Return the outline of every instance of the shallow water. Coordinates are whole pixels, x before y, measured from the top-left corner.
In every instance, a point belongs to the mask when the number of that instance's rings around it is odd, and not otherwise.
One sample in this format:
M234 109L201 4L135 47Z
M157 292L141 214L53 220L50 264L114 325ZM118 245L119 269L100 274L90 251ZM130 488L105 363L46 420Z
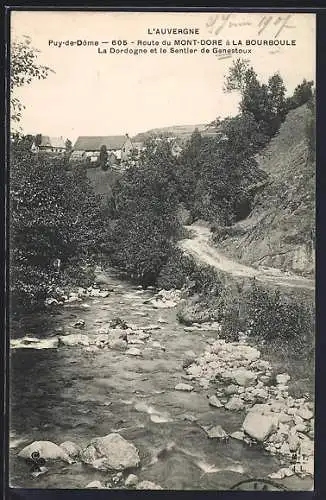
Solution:
M141 455L141 466L136 472L139 478L156 482L166 489L226 490L245 478L264 478L281 467L279 461L260 448L250 447L233 439L223 443L208 438L200 425L219 424L229 433L240 429L244 416L243 412L233 413L210 407L207 398L214 393L214 387L204 390L195 384L195 391L188 393L174 390L175 385L183 380L182 358L186 350L193 350L199 354L205 349L207 339L212 338L212 332L187 332L177 323L175 309L157 309L143 302L152 296L152 292L142 292L117 278L114 273L110 271L107 287L115 290L106 298L87 299L88 308L78 302L63 308L50 331L46 328L42 331L42 318L38 319L38 327L24 336L44 338L54 334L55 328L67 326L76 319L85 319L85 332L94 333L116 316L140 327L157 323L159 319L165 320L143 345L135 346L141 349L141 357L128 355L123 352L99 349L95 352L89 352L83 347L67 347L36 349L29 345L28 349L19 348L11 350L10 483L13 487L35 488L84 488L90 481L99 480L103 483L108 479L108 473L97 471L83 464L47 464L49 472L35 479L31 475L30 466L16 456L22 447L36 440L49 440L58 444L69 440L83 446L93 438L116 431L136 445ZM312 480L292 477L279 482L292 489L306 490L311 488ZM189 416L196 417L196 421L189 420Z

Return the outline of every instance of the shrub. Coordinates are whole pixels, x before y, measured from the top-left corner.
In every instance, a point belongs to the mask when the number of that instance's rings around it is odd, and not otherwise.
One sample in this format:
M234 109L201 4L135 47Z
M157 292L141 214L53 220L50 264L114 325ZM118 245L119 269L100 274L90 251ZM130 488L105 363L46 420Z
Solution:
M285 342L295 341L297 345L305 346L313 336L314 328L314 313L313 308L300 302L297 296L291 296L281 295L279 290L269 290L255 284L250 289L246 297L246 305L247 325L250 329L250 334L258 337L264 340L271 340L277 338Z
M159 287L167 290L172 289L180 289L184 287L188 282L190 277L193 273L195 269L195 264L194 260L190 257L186 256L181 250L174 247L167 261L163 266L160 272L157 283Z
M114 249L111 255L112 263L126 272L131 278L145 286L150 285L155 285L160 272L171 254L175 240L179 237L180 229L180 223L177 216L178 202L178 191L175 179L175 167L176 161L171 152L171 146L166 140L159 143L150 140L137 166L130 166L124 173L113 189L113 199L112 204L115 209L117 220L113 230Z
M95 252L105 236L105 226L101 207L83 170L73 169L70 173L66 169L62 158L55 158L40 154L32 154L26 146L24 141L18 139L12 146L10 168L10 256L11 262L10 277L12 308L22 309L34 307L42 302L47 292L55 283L59 285L72 273L72 267L76 267L74 281L78 281L79 276L84 283L84 275L80 265ZM60 259L65 272L55 272L53 265L54 259Z

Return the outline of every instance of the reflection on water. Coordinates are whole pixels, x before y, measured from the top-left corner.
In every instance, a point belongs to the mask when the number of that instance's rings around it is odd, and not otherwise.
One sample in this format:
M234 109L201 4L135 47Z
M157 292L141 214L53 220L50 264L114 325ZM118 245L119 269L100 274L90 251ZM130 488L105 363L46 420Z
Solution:
M136 471L139 478L155 482L167 489L228 489L242 479L253 477L265 477L279 468L277 459L254 447L248 447L231 438L226 444L208 438L199 425L220 424L229 434L239 429L244 417L240 414L209 407L207 397L212 391L196 390L190 394L174 391L175 384L182 381L182 355L189 349L200 352L204 349L206 339L212 336L212 332L185 332L176 321L174 310L156 310L143 302L152 292L140 293L128 284L120 283L112 275L110 287L120 290L106 298L88 300L89 308L71 305L56 317L50 332L42 328L42 317L38 318L38 326L29 337L48 338L49 332L53 336L46 344L53 342L55 329L67 327L76 317L86 321L86 332L93 333L105 323L118 316L128 322L142 326L160 323L160 329L153 330L149 340L141 347L142 357L132 357L118 351L100 349L90 353L83 347L68 347L35 349L29 344L27 349L19 348L11 350L10 481L11 486L30 488L84 488L90 481L103 480L103 473L79 463L70 465L57 463L49 464L49 472L33 480L28 465L16 457L24 445L36 440L48 440L58 444L70 440L82 446L88 443L92 438L116 431L136 445L141 455L141 468ZM288 478L293 489L308 489L311 481ZM157 347L158 340L165 350Z

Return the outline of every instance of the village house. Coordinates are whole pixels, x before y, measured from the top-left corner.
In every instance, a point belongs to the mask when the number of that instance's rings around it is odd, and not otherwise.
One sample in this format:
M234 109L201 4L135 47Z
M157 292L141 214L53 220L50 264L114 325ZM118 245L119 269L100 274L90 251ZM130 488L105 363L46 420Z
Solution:
M73 148L75 153L79 152L83 153L85 158L92 163L98 161L101 147L106 146L108 157L108 164L111 165L123 163L130 155L134 147L132 142L128 134L124 135L116 136L80 136L76 141Z
M64 153L66 149L65 141L63 137L52 137L44 135L38 134L35 138L31 149L33 152L44 151L42 152L60 153Z

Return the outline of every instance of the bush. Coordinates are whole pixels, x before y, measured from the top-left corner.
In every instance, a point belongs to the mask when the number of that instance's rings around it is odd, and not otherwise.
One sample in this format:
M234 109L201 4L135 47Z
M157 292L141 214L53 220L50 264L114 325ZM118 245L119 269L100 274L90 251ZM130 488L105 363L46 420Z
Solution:
M73 169L70 173L66 169L62 158L55 158L44 155L31 153L22 140L18 139L12 146L10 168L10 257L11 261L10 276L12 310L33 308L40 304L49 290L67 279L68 274L72 274L72 267L76 268L74 280L76 284L80 276L81 282L85 281L81 266L83 262L96 252L98 247L106 237L104 219L100 204L83 170ZM52 262L59 258L65 272L56 272Z
M279 290L269 290L255 284L251 288L247 294L246 299L247 328L250 327L250 334L265 340L279 339L285 342L295 341L296 344L304 347L312 338L314 331L314 313L313 308L308 305L302 304L297 297L291 296L281 295Z
M174 243L180 235L180 223L177 216L178 202L178 191L174 176L176 161L171 152L171 146L166 140L158 143L150 141L141 157L139 165L129 167L124 173L113 189L113 204L117 219L112 235L114 246L111 256L112 263L122 269L133 279L144 286L155 285L162 269L172 252Z
M180 289L187 285L190 277L193 273L195 269L195 262L191 257L185 256L181 250L177 248L173 248L172 252L167 261L163 266L160 272L157 283L159 287L167 290L172 289Z

